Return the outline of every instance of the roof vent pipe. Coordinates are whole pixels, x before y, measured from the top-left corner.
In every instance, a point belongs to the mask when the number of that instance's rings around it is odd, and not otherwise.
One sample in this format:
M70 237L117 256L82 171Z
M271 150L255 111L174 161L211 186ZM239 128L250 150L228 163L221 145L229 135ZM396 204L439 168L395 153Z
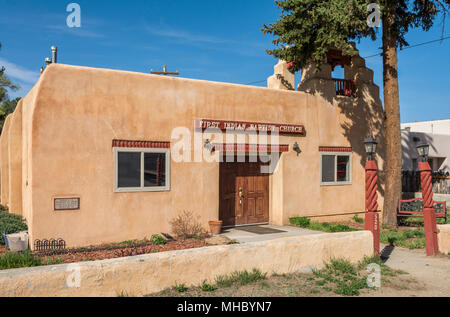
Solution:
M45 57L45 62L46 66L47 66L52 63L52 59L47 57L46 59Z
M53 63L57 63L57 48L56 46L52 46L51 48L52 54L51 62Z

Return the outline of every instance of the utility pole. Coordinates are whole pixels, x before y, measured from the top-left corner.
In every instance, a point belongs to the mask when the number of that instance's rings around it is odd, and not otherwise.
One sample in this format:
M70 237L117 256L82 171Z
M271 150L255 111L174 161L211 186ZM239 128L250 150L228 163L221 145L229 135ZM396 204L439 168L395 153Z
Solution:
M161 72L153 71L153 70L152 68L150 73L153 74L166 76L169 75L179 75L178 69L176 72L167 72L167 65L163 65L163 71Z

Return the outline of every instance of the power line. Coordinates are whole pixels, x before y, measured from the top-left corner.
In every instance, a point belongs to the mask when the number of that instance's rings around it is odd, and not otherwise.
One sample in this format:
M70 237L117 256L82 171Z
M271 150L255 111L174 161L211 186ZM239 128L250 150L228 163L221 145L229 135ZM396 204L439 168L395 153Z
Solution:
M448 37L442 37L438 39L433 40L412 45L410 45L401 49L401 51L412 48L416 47L433 43L437 42L441 42L445 40L450 39L450 36L446 36ZM381 56L382 53L378 53L376 54L364 57L362 58L366 59L378 56ZM245 84L243 85L250 85L264 82L267 80L259 80L261 81L257 81Z
M401 49L401 51L412 48L416 47L433 43L437 42L441 42L445 40L450 39L450 36L446 36L448 37L444 37L437 39L429 41L416 44L407 46ZM378 53L378 54L371 55L366 57L362 57L365 59L377 56L381 56L382 53Z
M266 79L264 80L263 80L252 82L245 84L243 85L250 85L259 83L266 82L267 79Z

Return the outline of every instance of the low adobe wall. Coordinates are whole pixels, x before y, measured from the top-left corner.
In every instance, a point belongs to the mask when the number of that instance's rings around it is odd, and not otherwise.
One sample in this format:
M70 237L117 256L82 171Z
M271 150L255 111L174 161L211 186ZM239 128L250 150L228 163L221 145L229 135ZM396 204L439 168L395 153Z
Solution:
M367 255L373 254L372 234L368 231L346 233L322 234L284 238L267 241L233 245L206 247L202 248L158 253L131 257L64 265L8 270L0 271L0 296L115 296L124 293L134 296L139 296L160 291L176 284L183 283L188 286L199 285L205 280L213 281L216 276L231 273L235 271L257 268L263 272L280 274L294 272L314 266L320 266L330 258L343 257L355 263ZM79 288L76 284L77 270L79 268Z
M449 254L450 252L450 224L445 224L447 225L437 225L438 229L438 238L439 252L443 253L444 254Z

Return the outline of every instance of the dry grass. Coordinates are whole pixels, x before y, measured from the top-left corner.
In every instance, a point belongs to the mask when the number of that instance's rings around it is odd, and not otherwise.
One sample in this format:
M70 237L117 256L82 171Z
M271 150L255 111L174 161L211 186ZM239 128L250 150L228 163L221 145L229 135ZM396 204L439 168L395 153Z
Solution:
M354 265L343 259L332 259L322 270L315 270L311 273L273 274L269 276L257 270L236 272L226 276L218 276L213 285L205 282L201 285L188 287L183 284L179 284L155 294L147 295L153 297L323 297L346 296L358 296L376 295L379 289L373 289L368 287L366 282L368 274L365 267L370 263L376 263L381 266L382 288L398 289L403 290L410 287L410 279L405 279L406 272L391 269L380 262L379 258L365 258L358 265Z

